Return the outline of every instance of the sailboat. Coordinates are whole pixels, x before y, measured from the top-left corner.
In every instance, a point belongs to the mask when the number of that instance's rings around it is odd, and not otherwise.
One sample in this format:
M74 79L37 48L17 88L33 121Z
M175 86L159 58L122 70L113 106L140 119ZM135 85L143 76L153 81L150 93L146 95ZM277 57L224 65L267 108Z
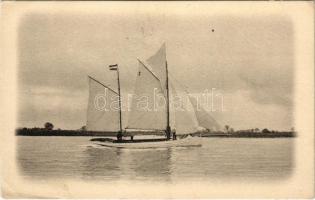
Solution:
M155 54L145 61L138 59L138 67L137 76L135 84L134 97L131 104L131 110L129 114L128 125L122 130L121 109L121 101L118 65L111 65L109 69L117 71L118 88L117 92L89 76L89 81L90 89L87 120L87 130L100 131L109 131L117 132L117 140L111 139L95 138L91 141L103 142L99 145L108 146L123 147L128 146L141 147L145 146L150 147L157 147L173 145L181 146L184 145L200 146L201 144L191 137L185 137L190 134L207 129L199 125L201 114L196 109L195 103L185 90L174 80L169 75L165 44L163 44L159 50ZM100 91L106 90L106 102L110 102L118 99L119 104L116 110L110 109L105 107L105 113L95 109L95 99ZM133 137L145 133L165 134L165 138L151 139L140 139L134 140ZM123 139L125 132L132 136L130 140ZM205 111L202 109L203 116Z

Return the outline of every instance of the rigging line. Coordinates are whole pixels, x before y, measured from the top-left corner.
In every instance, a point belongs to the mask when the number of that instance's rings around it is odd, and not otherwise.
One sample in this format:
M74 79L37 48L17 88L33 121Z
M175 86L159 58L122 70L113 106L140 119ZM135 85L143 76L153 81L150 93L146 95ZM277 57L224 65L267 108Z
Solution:
M145 68L146 70L147 68L147 72L148 71L159 81L161 80L147 67L139 58L138 60Z
M118 93L109 87L105 85L99 81L88 75L88 77L101 85L106 88L110 90L116 94L119 95Z
M155 76L155 73L147 67L147 65L151 67L152 70L152 66L146 61L145 60L145 64L140 60L138 58L139 62L141 62L148 71L160 82L160 86L163 91L164 91L163 94L166 99L166 97L162 82L161 81L157 76L156 74Z

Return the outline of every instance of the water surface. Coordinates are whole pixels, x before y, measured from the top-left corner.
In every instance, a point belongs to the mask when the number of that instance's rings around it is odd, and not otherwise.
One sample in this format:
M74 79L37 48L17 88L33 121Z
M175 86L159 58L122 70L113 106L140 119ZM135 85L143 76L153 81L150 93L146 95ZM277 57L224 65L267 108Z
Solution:
M133 150L101 147L94 145L89 141L91 137L56 137L52 136L46 137L18 136L17 159L21 174L24 178L31 179L52 179L65 178L87 180L122 180L161 181L204 180L214 180L221 181L242 179L248 181L277 180L281 180L289 177L293 169L293 156L294 138L201 138L202 142L202 147L194 147L182 148L176 147L160 149Z

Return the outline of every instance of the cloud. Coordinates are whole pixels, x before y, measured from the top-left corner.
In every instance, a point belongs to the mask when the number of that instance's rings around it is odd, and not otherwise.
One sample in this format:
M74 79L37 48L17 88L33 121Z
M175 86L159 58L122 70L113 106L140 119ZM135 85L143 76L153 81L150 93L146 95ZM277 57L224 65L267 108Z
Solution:
M56 127L69 128L79 128L81 124L85 125L85 120L86 116L82 114L86 112L87 96L84 91L69 92L61 89L48 87L38 87L31 90L20 92L18 96L18 111L19 113L18 118L18 122L19 126L41 126L48 121L53 123Z
M292 68L287 68L283 67L283 68L277 70L276 68L271 69L265 68L257 68L254 70L248 70L244 72L239 73L239 78L243 81L245 85L245 89L249 90L251 99L256 102L262 104L274 104L286 107L292 109L293 95L293 75Z
M280 106L274 103L262 104L252 100L251 93L249 90L243 90L241 91L233 92L224 94L224 112L211 112L212 115L223 125L227 124L234 128L239 129L244 129L257 128L261 129L265 128L277 130L289 130L292 126L293 118L293 114L292 109L284 106Z

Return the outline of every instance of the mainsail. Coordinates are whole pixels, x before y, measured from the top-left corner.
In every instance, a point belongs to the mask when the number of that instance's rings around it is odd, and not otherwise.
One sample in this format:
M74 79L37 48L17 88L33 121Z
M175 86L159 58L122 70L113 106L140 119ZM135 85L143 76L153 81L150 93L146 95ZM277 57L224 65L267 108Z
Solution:
M194 99L190 98L186 90L174 77L169 74L170 90L170 105L171 103L170 112L170 121L172 129L176 130L177 134L182 134L196 132L202 128L206 128L212 130L220 130L220 125L216 121L203 107L197 109L197 104ZM147 58L147 62L157 76L161 82L162 89L165 90L166 70L165 63L166 65L166 47L164 43L156 53L148 59ZM181 103L182 103L179 109L178 105ZM178 101L181 101L179 104Z
M87 130L92 131L119 131L119 120L118 97L118 93L96 80L89 76L89 97L87 115Z
M198 110L196 106L196 102L191 102L195 99L190 98L184 87L180 84L172 77L168 76L165 44L163 44L156 54L152 56L144 62L139 60L139 68L136 81L135 92L131 106L131 109L127 129L150 130L166 130L167 126L167 117L169 116L170 120L169 124L173 132L175 130L177 135L197 132L199 130L206 128L218 130L220 127L216 122L204 109ZM167 110L167 88L169 92L169 105L170 109L168 114ZM168 88L167 85L167 76L168 78Z
M133 129L156 130L165 130L166 124L166 105L160 81L156 75L142 62L139 60L139 68L136 81L135 88L135 93L132 100L131 109L128 121L127 129Z
M177 135L183 134L192 133L197 131L199 126L194 111L194 109L187 94L181 86L174 81L172 77L169 77L170 109L170 125L173 130L175 130ZM167 63L166 58L166 47L164 43L157 52L152 56L146 60L148 64L152 69L154 73L160 81L161 87L163 91L164 96L166 97L166 80L167 76L166 63Z

